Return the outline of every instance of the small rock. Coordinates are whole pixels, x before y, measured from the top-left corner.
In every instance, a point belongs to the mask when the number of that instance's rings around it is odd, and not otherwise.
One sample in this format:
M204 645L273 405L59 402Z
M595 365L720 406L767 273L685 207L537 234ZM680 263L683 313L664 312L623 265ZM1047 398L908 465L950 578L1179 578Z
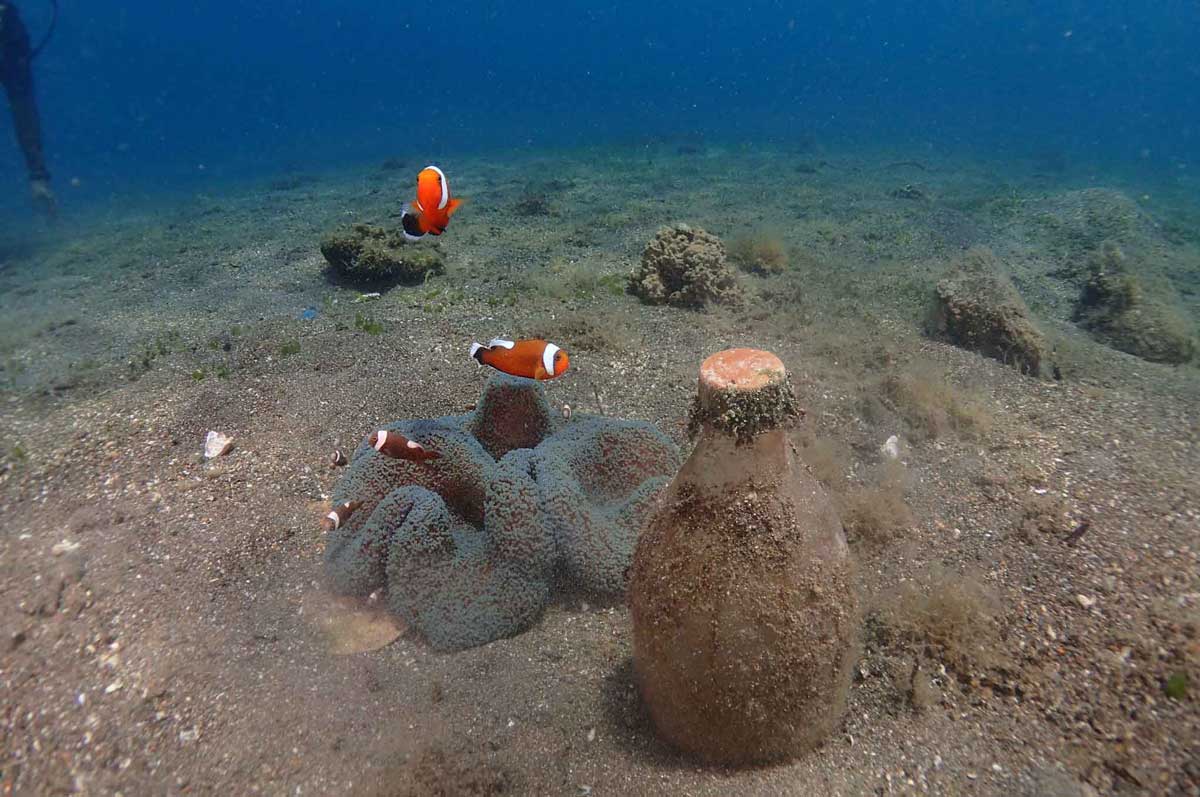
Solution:
M232 448L233 442L232 438L224 434L211 429L206 436L204 451L204 455L206 459L213 459L227 453Z
M121 680L117 680L105 687L105 694L111 694L123 688L123 683Z
M594 727L588 730L587 737L587 741L592 742L596 739L596 730Z
M1082 608L1089 609L1096 604L1096 599L1083 594L1077 594L1076 599Z
M192 728L180 732L179 739L181 743L186 743L198 740L199 734L198 729Z
M899 459L901 454L900 449L900 441L897 435L891 435L880 448L881 453L893 460Z

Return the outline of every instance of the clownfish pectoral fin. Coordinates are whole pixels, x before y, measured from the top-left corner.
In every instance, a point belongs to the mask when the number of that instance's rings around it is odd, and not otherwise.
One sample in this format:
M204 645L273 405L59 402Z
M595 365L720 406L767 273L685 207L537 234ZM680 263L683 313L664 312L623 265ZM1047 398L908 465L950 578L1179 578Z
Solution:
M401 218L401 225L405 238L410 241L415 241L419 240L425 235L425 231L421 230L420 215L406 210Z
M449 200L446 206L445 210L448 217L452 215L460 208L464 201L463 197L457 197Z

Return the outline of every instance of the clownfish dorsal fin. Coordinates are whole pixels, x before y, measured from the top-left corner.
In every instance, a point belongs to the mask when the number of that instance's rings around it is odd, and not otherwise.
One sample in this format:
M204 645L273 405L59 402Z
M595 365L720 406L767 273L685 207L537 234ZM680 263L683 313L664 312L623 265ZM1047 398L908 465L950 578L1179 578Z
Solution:
M499 338L493 338L487 345L488 348L493 348L498 347L508 349L514 348L515 344L512 340L510 340Z

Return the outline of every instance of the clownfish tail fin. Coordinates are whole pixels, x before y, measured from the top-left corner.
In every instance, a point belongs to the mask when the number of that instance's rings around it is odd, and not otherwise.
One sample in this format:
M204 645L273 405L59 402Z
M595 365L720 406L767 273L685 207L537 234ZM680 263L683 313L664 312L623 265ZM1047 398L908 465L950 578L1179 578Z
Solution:
M483 363L483 352L487 349L480 344L473 342L470 349L470 357L482 366Z

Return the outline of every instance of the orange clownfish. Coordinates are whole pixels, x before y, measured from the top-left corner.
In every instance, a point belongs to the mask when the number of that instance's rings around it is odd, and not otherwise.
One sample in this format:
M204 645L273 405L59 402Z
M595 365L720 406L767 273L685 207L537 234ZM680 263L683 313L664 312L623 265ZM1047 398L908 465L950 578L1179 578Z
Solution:
M530 339L514 341L496 338L486 345L473 343L469 355L478 362L510 375L540 380L551 379L560 376L567 371L569 364L568 354L556 345L540 339Z
M424 461L441 457L438 452L424 448L421 444L407 438L398 432L385 430L378 430L369 437L368 444L381 453L391 458L415 461Z
M409 240L419 240L427 234L440 235L445 232L451 215L461 206L463 199L451 197L447 178L440 168L430 165L425 168L418 174L416 198L404 212L401 222L405 237Z

